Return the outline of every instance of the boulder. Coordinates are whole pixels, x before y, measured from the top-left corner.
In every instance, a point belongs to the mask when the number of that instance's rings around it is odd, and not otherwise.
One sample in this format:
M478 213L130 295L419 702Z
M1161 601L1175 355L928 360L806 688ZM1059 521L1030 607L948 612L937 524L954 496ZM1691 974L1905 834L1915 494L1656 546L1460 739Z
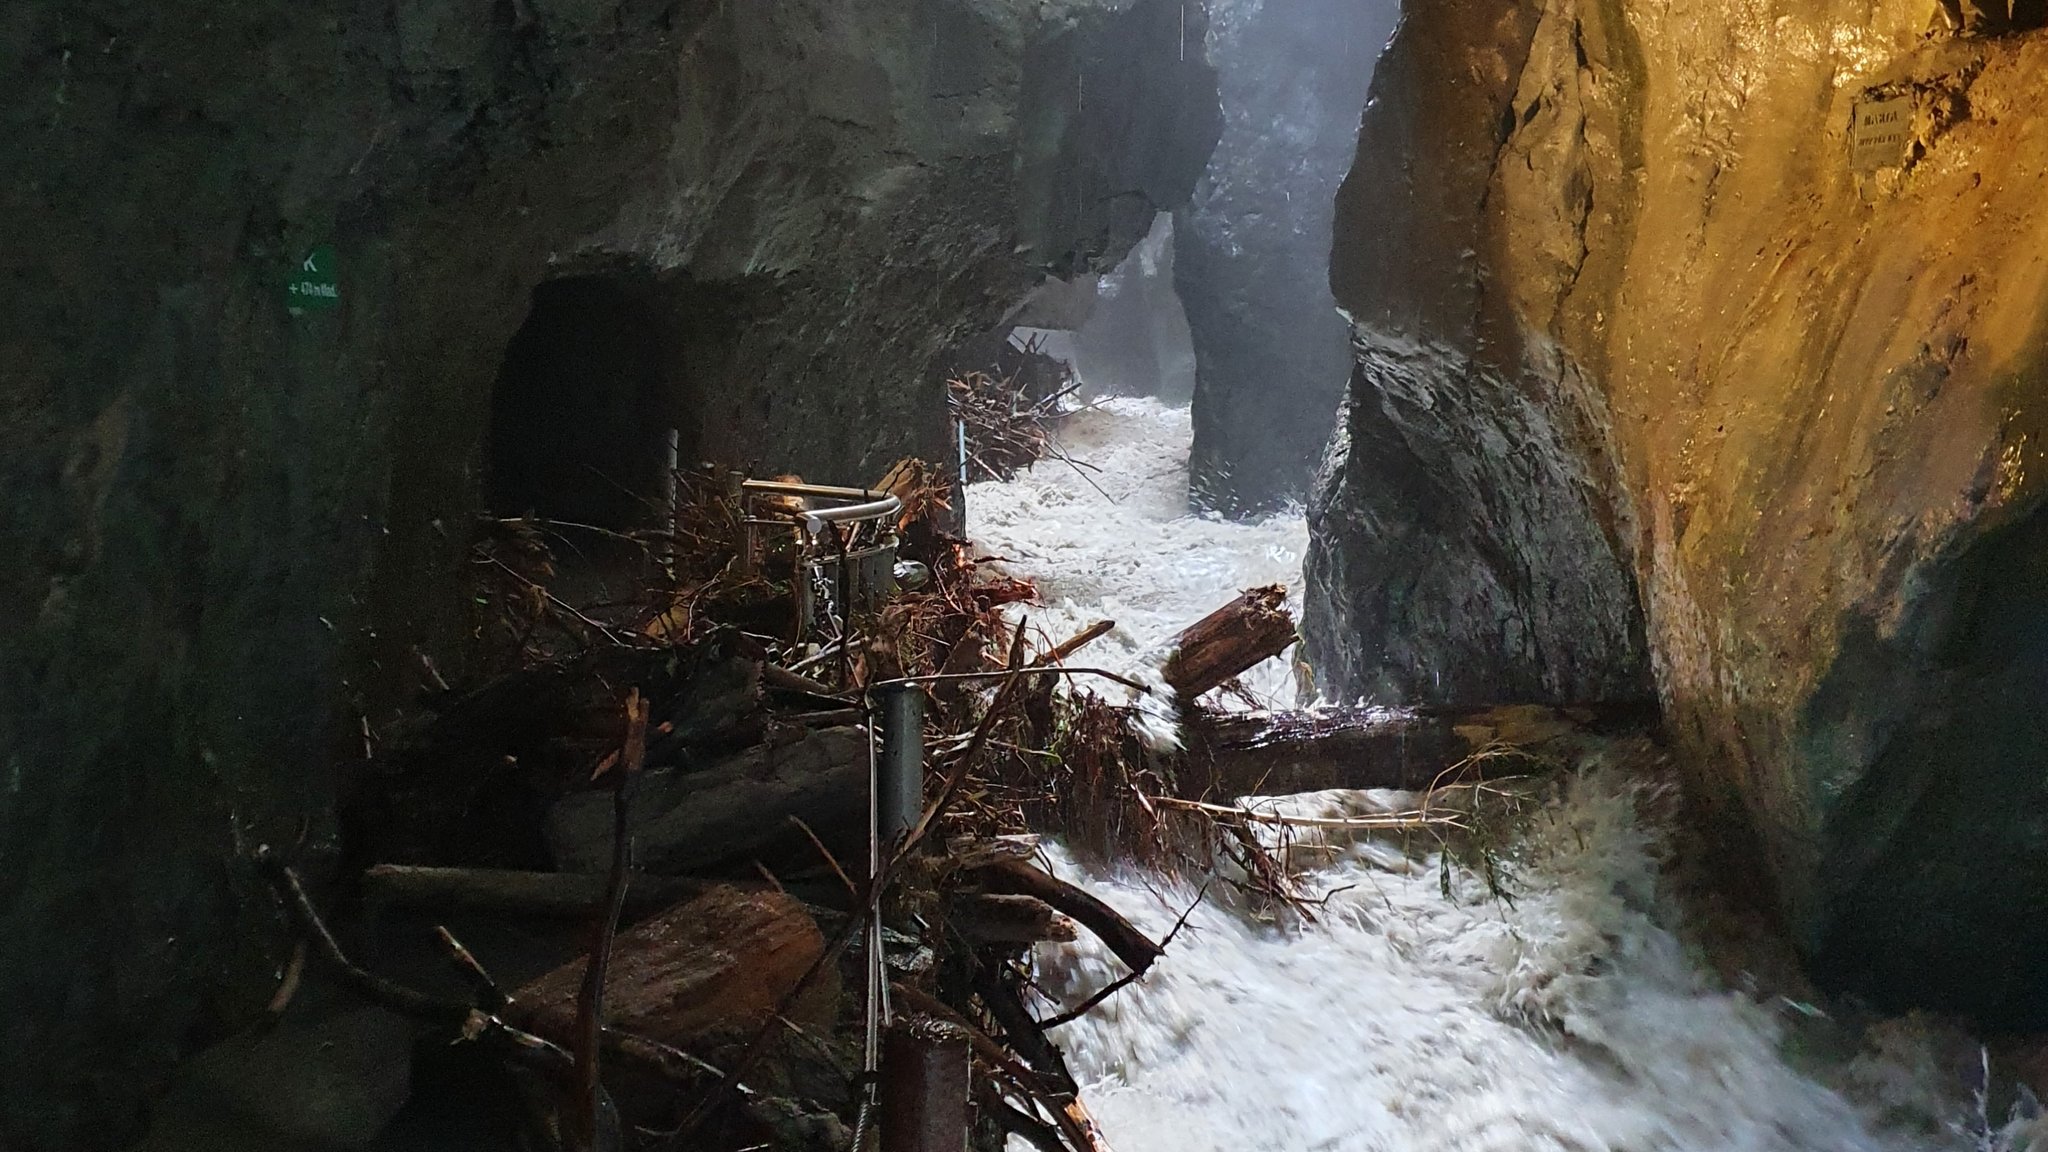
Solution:
M212 1047L185 1063L154 1113L149 1136L132 1152L339 1152L369 1145L408 1101L412 1051L416 1030L412 1023L376 1007L354 1007L311 1020L288 1019L270 1032L243 1036Z

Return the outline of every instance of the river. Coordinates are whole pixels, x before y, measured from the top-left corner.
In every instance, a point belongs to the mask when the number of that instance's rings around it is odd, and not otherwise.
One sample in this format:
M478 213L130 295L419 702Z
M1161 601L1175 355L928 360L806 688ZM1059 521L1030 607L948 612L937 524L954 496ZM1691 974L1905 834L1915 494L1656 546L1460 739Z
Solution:
M1522 822L1509 900L1498 897L1474 876L1395 843L1360 841L1306 876L1313 895L1328 897L1315 923L1280 926L1205 900L1147 978L1056 1033L1115 1152L1365 1152L1861 1150L2039 1148L2027 1125L1992 1134L1938 1056L1956 1037L1921 1021L1888 1022L1836 1051L1805 1041L1826 1025L1809 1005L1724 991L1688 941L1682 916L1660 881L1665 838L1643 798L1665 784L1596 765L1557 785ZM968 493L969 530L983 550L1039 582L1044 603L1027 614L1055 638L1107 617L1120 627L1088 651L1088 661L1135 673L1152 665L1172 633L1252 584L1287 583L1298 601L1306 529L1299 514L1242 524L1190 516L1184 499L1188 412L1126 397L1067 418L1059 442L1077 464L1049 458L1011 482L973 484ZM1087 870L1055 848L1053 862L1156 936L1164 936L1194 898L1188 887L1143 874ZM1086 934L1080 943L1041 949L1036 977L1053 997L1075 1001L1121 971ZM1303 812L1353 813L1401 803L1387 794L1322 794L1288 801ZM1246 678L1255 695L1286 703L1293 689L1285 661L1273 661Z

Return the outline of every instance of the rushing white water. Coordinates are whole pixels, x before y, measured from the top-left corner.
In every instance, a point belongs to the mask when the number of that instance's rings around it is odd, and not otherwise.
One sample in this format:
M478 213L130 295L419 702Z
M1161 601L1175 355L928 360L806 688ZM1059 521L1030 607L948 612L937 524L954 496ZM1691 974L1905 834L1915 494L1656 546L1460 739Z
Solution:
M1116 1152L1615 1150L1867 1150L2030 1147L2020 1131L1997 1140L1965 1134L1966 1117L1908 1028L1890 1051L1794 1069L1783 1052L1791 1009L1720 990L1674 929L1679 916L1659 892L1658 835L1641 814L1637 784L1616 767L1595 767L1548 798L1525 822L1511 903L1453 866L1446 899L1435 860L1386 843L1351 843L1306 881L1327 900L1316 924L1279 928L1205 901L1145 979L1057 1033ZM1188 516L1183 495L1187 413L1128 398L1069 419L1061 445L1100 471L1047 460L1013 482L975 485L969 495L970 529L987 550L1040 582L1047 603L1031 615L1057 637L1107 616L1120 627L1088 660L1139 669L1173 631L1248 586L1282 581L1297 589L1305 532L1298 516L1240 525ZM1055 862L1157 937L1167 934L1196 894L1151 876L1091 874L1056 851ZM1038 956L1039 982L1054 998L1073 1003L1121 973L1118 963L1087 937ZM1288 801L1303 813L1346 814L1405 802L1393 794L1327 793ZM1254 687L1279 699L1291 691L1284 664L1260 669Z
M1006 558L1008 569L1037 580L1043 604L1026 613L1032 622L1059 640L1102 618L1116 621L1118 629L1086 650L1086 662L1133 675L1149 670L1175 633L1249 587L1284 583L1298 612L1307 529L1300 515L1280 515L1258 523L1240 523L1190 515L1186 497L1186 454L1191 435L1188 409L1169 407L1149 398L1112 398L1062 421L1057 442L1069 460L1046 459L1012 482L973 484L967 497L970 531L985 553ZM1241 679L1266 704L1291 704L1294 692L1287 654L1260 665Z

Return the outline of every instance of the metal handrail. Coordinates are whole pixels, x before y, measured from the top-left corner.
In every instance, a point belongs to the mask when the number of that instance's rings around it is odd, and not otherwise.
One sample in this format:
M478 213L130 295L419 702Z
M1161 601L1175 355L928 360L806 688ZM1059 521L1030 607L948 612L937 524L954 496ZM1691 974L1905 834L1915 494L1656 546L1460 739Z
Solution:
M806 510L798 515L808 532L817 535L826 524L878 521L899 515L903 507L901 499L893 494L865 489L770 481L746 480L741 483L742 492L751 494L778 495L858 502L832 507Z

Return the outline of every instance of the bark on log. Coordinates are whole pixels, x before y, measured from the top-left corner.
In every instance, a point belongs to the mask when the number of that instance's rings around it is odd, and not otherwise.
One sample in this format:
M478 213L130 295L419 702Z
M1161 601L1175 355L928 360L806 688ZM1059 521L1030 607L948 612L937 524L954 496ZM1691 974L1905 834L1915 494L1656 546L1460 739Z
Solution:
M1134 973L1144 973L1164 950L1113 909L1086 892L1022 861L1007 861L976 870L972 876L989 892L1033 896L1074 919L1101 939Z
M1264 660L1278 655L1297 640L1295 621L1285 609L1286 590L1282 585L1245 590L1238 598L1182 631L1162 675L1183 704L1192 704L1199 697Z
M787 894L722 885L618 935L607 975L607 1022L619 1030L688 1051L710 1038L729 1038L757 1024L773 1012L825 948L825 938L803 906ZM586 958L577 957L516 991L506 1015L538 1035L565 1042L573 1035ZM838 993L836 972L830 972L791 1008L801 1022L823 1026L834 1018Z
M1485 747L1512 748L1525 754L1479 758L1460 771L1457 780L1496 778L1539 770L1549 761L1564 761L1583 739L1642 729L1655 721L1654 707L1631 704L1565 708L1534 705L1401 709L1354 707L1312 710L1231 713L1199 712L1186 724L1188 769L1180 775L1185 798L1228 799L1247 794L1280 795L1337 788L1424 789Z
M1030 859L1038 854L1041 840L1036 834L1008 834L985 838L966 836L956 837L948 841L944 865L953 869L974 869L1003 861Z
M651 873L672 874L758 860L795 859L821 864L815 848L789 817L800 818L840 860L864 859L867 832L868 736L862 727L835 727L812 731L785 745L762 744L703 769L645 773L633 787L629 830L639 867ZM566 796L549 814L546 833L556 865L565 871L598 872L608 867L611 842L611 796L604 790Z

